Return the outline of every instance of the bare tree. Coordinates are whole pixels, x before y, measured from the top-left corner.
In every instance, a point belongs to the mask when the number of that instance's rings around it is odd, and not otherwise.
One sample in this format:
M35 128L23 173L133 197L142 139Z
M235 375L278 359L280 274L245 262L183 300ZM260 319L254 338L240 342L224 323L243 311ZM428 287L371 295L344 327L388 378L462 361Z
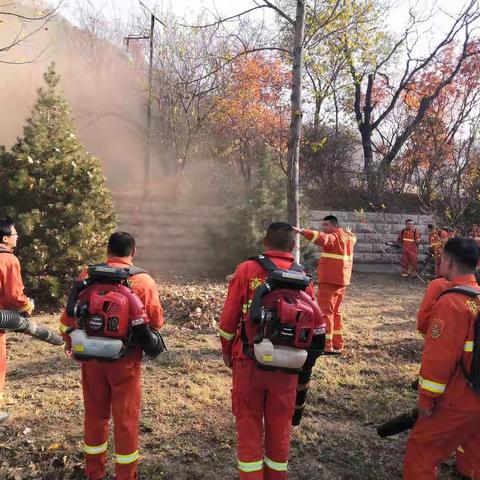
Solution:
M247 14L260 9L267 9L276 15L285 34L279 41L277 31L275 37L267 43L263 37L255 46L243 39L239 33L228 33L228 37L233 40L234 53L229 55L220 65L206 75L200 76L197 80L201 79L220 70L240 56L259 51L275 51L288 56L292 64L291 117L287 156L287 207L288 221L293 225L299 226L299 151L302 128L303 110L303 98L304 52L308 47L310 43L317 44L332 34L332 31L328 31L327 27L340 19L341 13L350 8L348 2L325 0L316 0L312 2L305 0L295 0L295 9L291 3L269 0L257 0L250 9L225 18L218 17L209 24L189 26L196 29L201 28L222 27L228 31L226 25L239 20ZM312 20L306 25L307 9ZM295 255L298 260L299 253L298 246ZM287 36L288 42L282 42Z
M386 54L379 57L371 66L359 63L347 37L343 36L343 47L351 77L352 86L354 93L353 110L362 141L364 161L364 170L369 192L379 197L382 193L393 161L397 156L443 90L454 81L466 59L480 53L477 49L469 49L472 32L480 16L479 6L477 0L468 0L467 4L453 20L451 28L436 44L427 55L419 56L414 52L419 40L418 26L432 17L417 17L411 10L409 24L402 35L393 44ZM376 139L386 139L382 131L410 86L422 73L430 68L445 50L453 47L460 37L462 40L456 61L452 69L445 71L432 91L422 96L414 113L410 116L401 129L396 131L387 149L376 148ZM398 76L398 66L395 70L392 66L403 52L405 59L403 68ZM379 91L388 95L388 100L379 101Z
M0 24L10 23L12 33L6 36L5 44L0 43L0 63L7 64L24 64L39 61L42 56L48 47L42 49L32 57L21 60L15 60L6 54L11 53L15 48L20 46L32 38L37 34L44 30L48 30L47 24L55 17L65 0L59 0L54 8L36 9L28 8L20 1L13 1L5 0L0 3Z

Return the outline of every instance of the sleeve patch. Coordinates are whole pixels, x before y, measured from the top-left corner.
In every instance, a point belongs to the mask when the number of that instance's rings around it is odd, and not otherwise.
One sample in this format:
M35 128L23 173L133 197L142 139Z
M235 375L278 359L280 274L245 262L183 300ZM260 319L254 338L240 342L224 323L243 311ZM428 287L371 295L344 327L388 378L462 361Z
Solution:
M445 326L445 320L436 317L432 320L431 329L431 336L434 340L435 339L439 338L442 334L444 330Z
M261 279L258 277L254 277L256 278L251 279L249 283L250 290L253 291L257 289L263 283Z

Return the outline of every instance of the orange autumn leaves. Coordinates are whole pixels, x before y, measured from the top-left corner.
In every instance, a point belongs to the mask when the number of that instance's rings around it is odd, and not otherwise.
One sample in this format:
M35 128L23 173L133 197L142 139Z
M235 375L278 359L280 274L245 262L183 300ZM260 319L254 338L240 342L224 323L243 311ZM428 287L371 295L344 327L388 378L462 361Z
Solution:
M473 55L466 59L454 81L445 87L430 107L421 123L413 134L402 156L401 160L405 167L416 166L427 169L432 168L438 169L445 165L453 162L455 158L455 141L457 136L462 134L462 127L464 122L478 103L478 94L480 87L480 60L478 55ZM458 51L452 46L441 55L436 62L434 68L424 72L410 84L404 98L404 103L407 115L414 115L420 107L423 98L433 94L441 82L450 75L454 68L457 60ZM467 49L471 54L480 47L479 42L472 42Z
M287 146L289 119L289 91L291 75L289 69L280 59L264 54L253 54L240 57L233 62L225 85L220 95L216 97L216 114L214 123L216 132L222 139L224 152L232 156L243 157L242 160L249 160L246 157L256 154L259 145L267 146L275 156L281 157L286 151Z

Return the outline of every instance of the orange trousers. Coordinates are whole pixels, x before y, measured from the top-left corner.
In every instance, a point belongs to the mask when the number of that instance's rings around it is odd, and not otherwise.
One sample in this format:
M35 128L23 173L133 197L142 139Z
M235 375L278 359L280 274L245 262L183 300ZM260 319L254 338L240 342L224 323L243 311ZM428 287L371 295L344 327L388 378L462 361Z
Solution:
M459 447L456 452L456 471L462 475L469 478L473 480L480 480L480 472L477 464L477 470L474 465L475 459L475 453L470 451L473 445L469 444L466 449L463 447ZM473 454L473 462L471 459ZM478 449L478 445L476 448Z
M327 283L320 283L318 289L318 303L326 321L326 341L325 350L340 350L344 347L343 332L342 315L340 309L346 290L345 286L329 284Z
M6 333L0 333L0 401L3 397L3 393L5 386L6 375L7 363L6 340Z
M94 360L87 361L82 364L82 384L85 410L84 427L84 448L86 463L86 475L88 480L99 480L104 478L105 473L109 420L112 413L114 428L115 454L115 479L120 480L136 480L138 476L138 466L139 426L141 395L141 362L136 358L125 357L113 362L98 362Z
M417 249L416 247L405 247L404 245L401 261L401 271L402 275L412 274L410 275L416 274L418 270L418 266Z
M439 404L431 417L419 419L415 425L408 438L403 470L403 480L432 480L436 479L437 466L453 454L460 444L464 449L469 461L468 472L464 473L474 480L480 479L480 430L480 412L467 412L455 410Z
M240 480L287 480L288 457L290 444L291 422L295 408L296 390L298 379L298 375L291 375L277 371L272 372L259 369L251 359L236 359L233 366L232 410L236 420L238 466L240 474Z

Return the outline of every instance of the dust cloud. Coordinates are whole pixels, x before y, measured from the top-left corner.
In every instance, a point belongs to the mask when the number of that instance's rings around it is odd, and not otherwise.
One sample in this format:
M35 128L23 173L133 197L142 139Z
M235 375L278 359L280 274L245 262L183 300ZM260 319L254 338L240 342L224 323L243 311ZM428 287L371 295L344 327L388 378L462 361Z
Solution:
M36 91L43 83L42 74L53 60L61 77L60 87L70 104L80 138L87 150L102 159L107 180L113 189L137 184L142 181L145 144L146 93L143 83L143 72L136 67L126 52L108 43L91 37L58 15L36 34L19 46L14 47L2 57L2 61L27 62L23 64L11 64L0 63L0 144L10 147L22 133L23 127L36 99ZM7 45L19 27L18 21L5 17L0 30L0 45ZM25 7L20 11L28 14L31 10ZM35 25L29 24L25 28L32 29Z

